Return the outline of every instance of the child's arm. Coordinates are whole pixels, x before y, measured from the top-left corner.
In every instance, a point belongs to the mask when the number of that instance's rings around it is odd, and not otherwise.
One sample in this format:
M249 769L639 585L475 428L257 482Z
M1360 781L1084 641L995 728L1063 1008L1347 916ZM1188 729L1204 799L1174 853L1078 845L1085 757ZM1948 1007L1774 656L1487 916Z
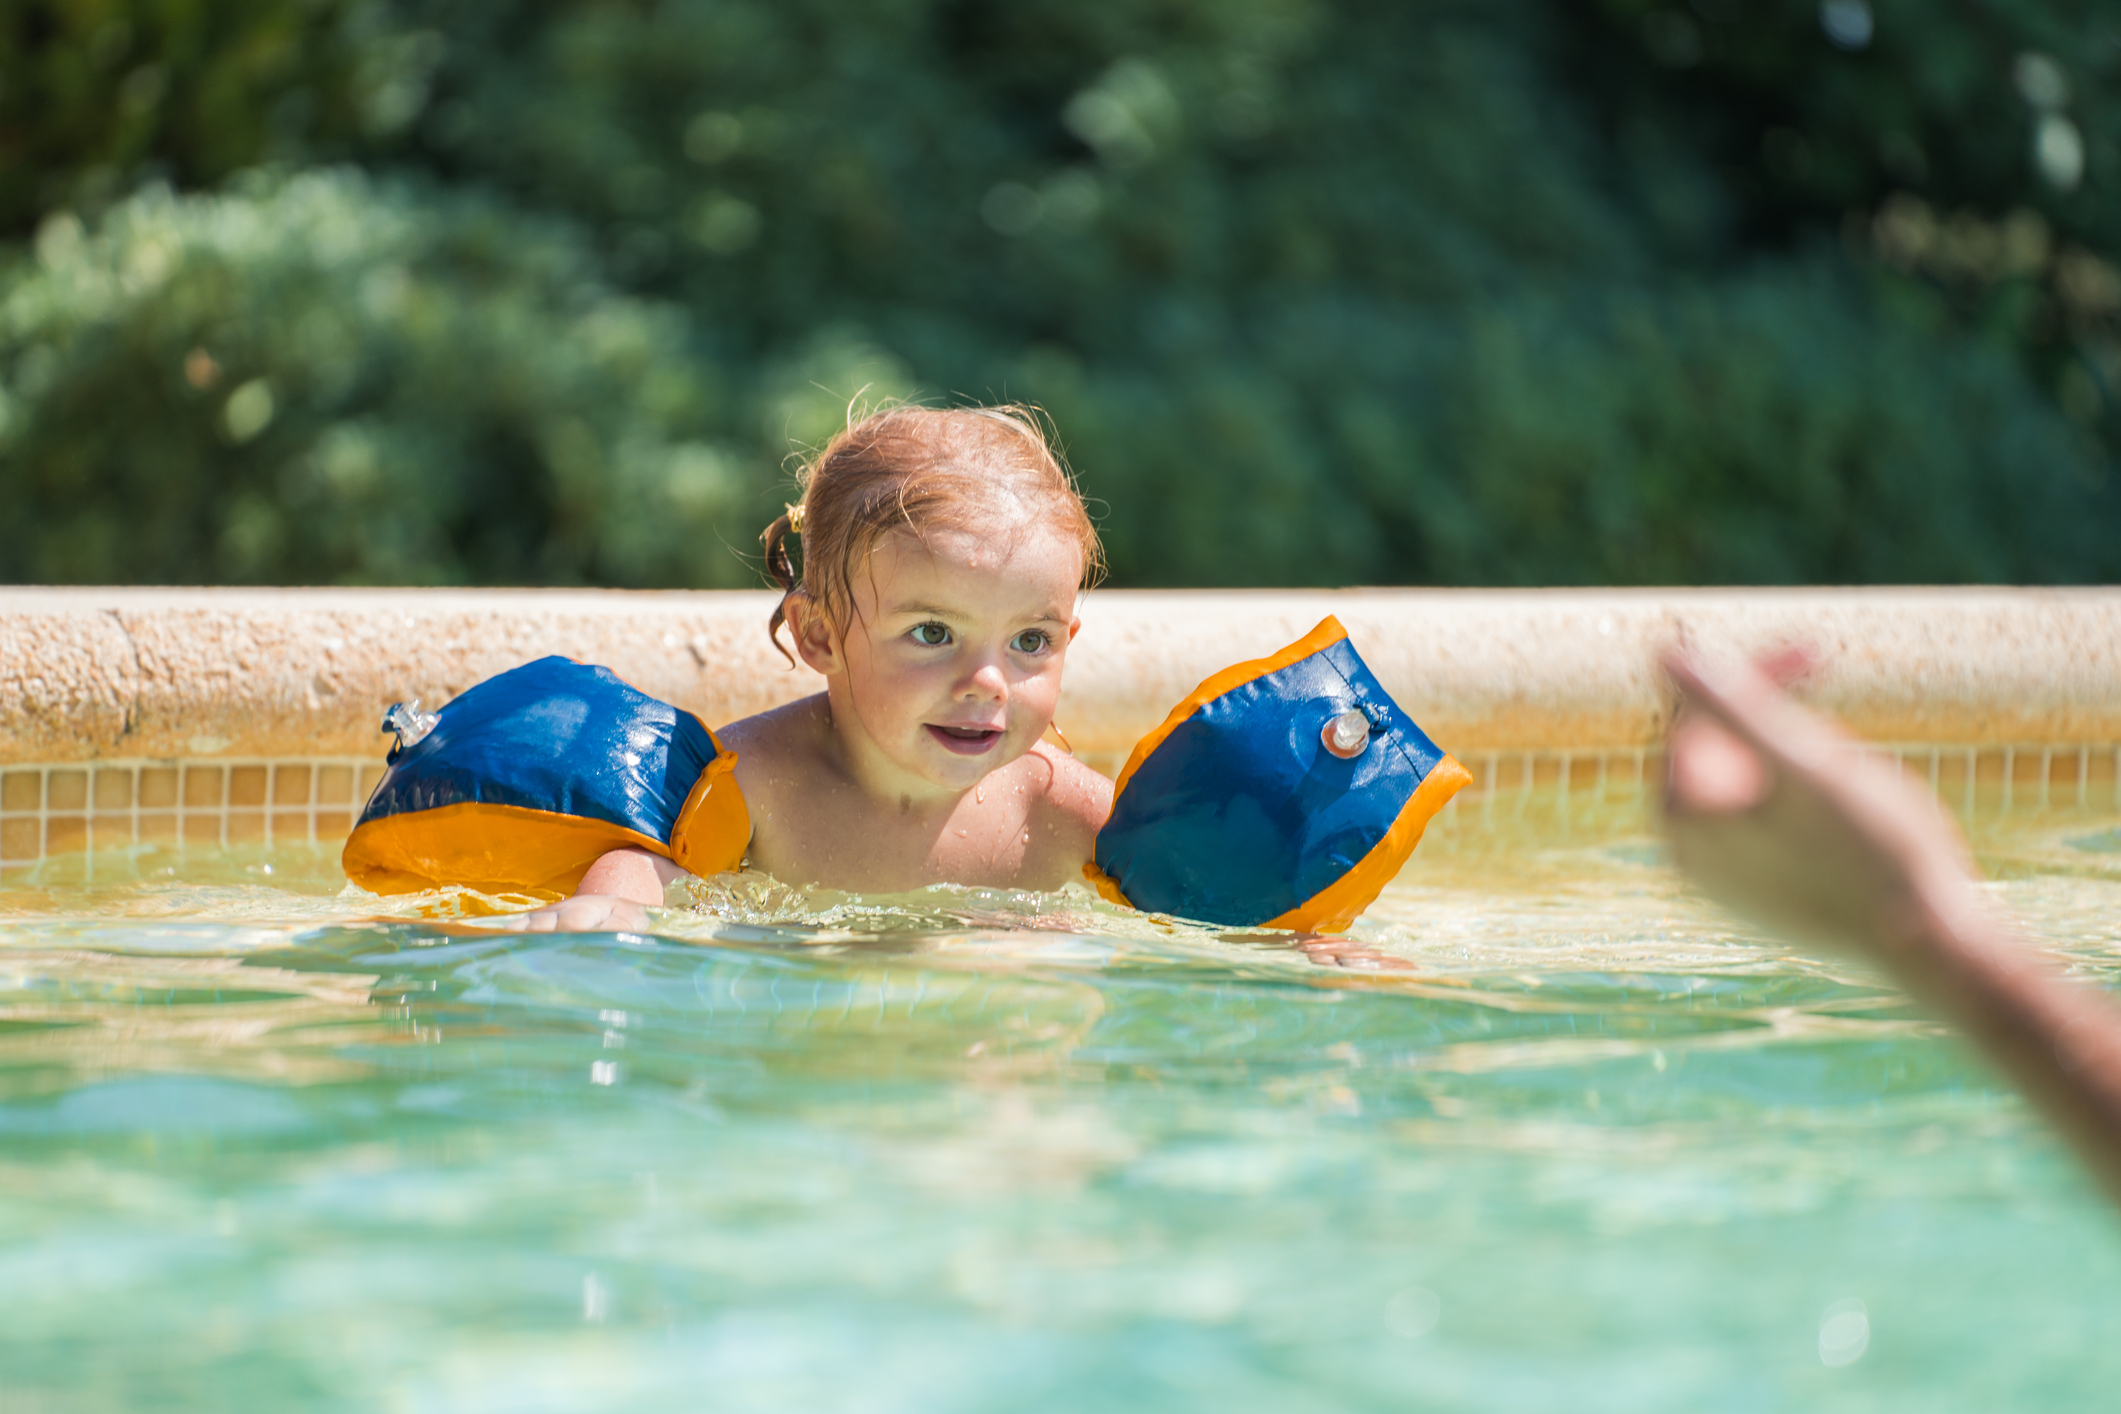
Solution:
M684 872L677 864L645 849L626 847L603 854L588 870L574 894L558 903L513 917L505 926L513 931L641 931L649 925L642 908L661 905L665 886Z
M644 906L660 906L666 886L684 873L683 869L671 860L641 848L626 847L603 854L588 870L573 897L597 895L610 896Z

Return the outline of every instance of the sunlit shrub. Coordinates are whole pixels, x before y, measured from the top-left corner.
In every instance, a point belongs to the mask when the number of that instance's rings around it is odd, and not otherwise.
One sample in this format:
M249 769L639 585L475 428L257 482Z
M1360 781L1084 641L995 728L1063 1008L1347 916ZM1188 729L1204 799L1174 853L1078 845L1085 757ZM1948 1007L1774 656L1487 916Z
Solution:
M783 458L824 438L858 397L1028 398L1047 403L1103 520L1117 584L2095 579L2121 575L2121 112L2098 77L2121 59L2121 28L2060 0L2000 0L1967 13L1903 0L1552 3L1548 0L1029 0L1008 6L748 0L582 5L555 0L254 0L242 7L107 0L91 13L30 1L73 46L18 50L25 81L0 89L0 129L37 133L37 161L0 174L0 224L44 213L37 253L12 279L0 372L10 403L0 482L35 518L0 530L0 575L17 578L365 579L712 584L749 581L741 553L784 493ZM264 160L361 163L314 177L228 177ZM213 198L144 193L98 215L112 195L164 176Z
M612 294L579 241L561 228L474 198L441 196L339 170L250 179L224 195L181 197L153 188L113 208L92 230L67 215L48 220L0 298L0 501L0 575L70 581L743 583L745 569L722 548L758 470L723 433L735 410L677 309Z
M1106 532L1113 559L1143 583L1458 583L2079 581L2121 574L2121 492L2094 442L2028 386L2024 369L1999 350L1970 341L1935 340L1881 318L1847 272L1826 263L1781 267L1716 283L1521 292L1469 313L1311 301L1267 314L1234 336L1250 357L1203 356L1144 369L1087 369L1050 355L1028 360L1022 384L1047 399L1095 490L1112 504Z

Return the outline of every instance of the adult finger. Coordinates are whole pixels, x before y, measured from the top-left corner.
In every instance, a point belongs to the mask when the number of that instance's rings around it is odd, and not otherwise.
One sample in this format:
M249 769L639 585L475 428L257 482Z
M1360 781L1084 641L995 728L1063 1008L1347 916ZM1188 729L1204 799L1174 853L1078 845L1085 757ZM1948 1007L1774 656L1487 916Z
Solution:
M1676 648L1664 654L1663 668L1680 693L1683 711L1694 711L1720 725L1758 752L1770 765L1801 769L1825 764L1824 755L1841 740L1835 729L1782 694L1769 679L1748 665L1711 673Z
M1704 713L1681 720L1672 731L1667 749L1666 809L1670 813L1736 814L1757 806L1768 796L1772 782L1768 765L1759 752Z
M1808 645L1792 644L1766 653L1755 659L1754 666L1761 674L1779 688L1787 690L1791 685L1808 675L1818 663L1818 656Z

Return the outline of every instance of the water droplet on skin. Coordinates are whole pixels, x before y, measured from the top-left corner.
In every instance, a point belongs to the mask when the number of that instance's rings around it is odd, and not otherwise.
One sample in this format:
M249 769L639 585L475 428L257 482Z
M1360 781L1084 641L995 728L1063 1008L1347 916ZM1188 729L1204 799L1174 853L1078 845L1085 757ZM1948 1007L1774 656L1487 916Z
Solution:
M976 804L984 804L983 787L975 786L975 800Z

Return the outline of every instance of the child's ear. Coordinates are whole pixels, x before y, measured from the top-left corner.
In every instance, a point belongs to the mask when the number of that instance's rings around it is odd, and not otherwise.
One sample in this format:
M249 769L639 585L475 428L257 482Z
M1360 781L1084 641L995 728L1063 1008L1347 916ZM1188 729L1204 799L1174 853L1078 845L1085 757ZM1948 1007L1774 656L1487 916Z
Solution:
M789 595L785 611L797 653L806 664L821 674L829 676L844 669L845 662L841 647L828 616L817 603L806 595Z
M1076 617L1070 620L1067 633L1068 642L1072 644L1082 625L1080 618Z

